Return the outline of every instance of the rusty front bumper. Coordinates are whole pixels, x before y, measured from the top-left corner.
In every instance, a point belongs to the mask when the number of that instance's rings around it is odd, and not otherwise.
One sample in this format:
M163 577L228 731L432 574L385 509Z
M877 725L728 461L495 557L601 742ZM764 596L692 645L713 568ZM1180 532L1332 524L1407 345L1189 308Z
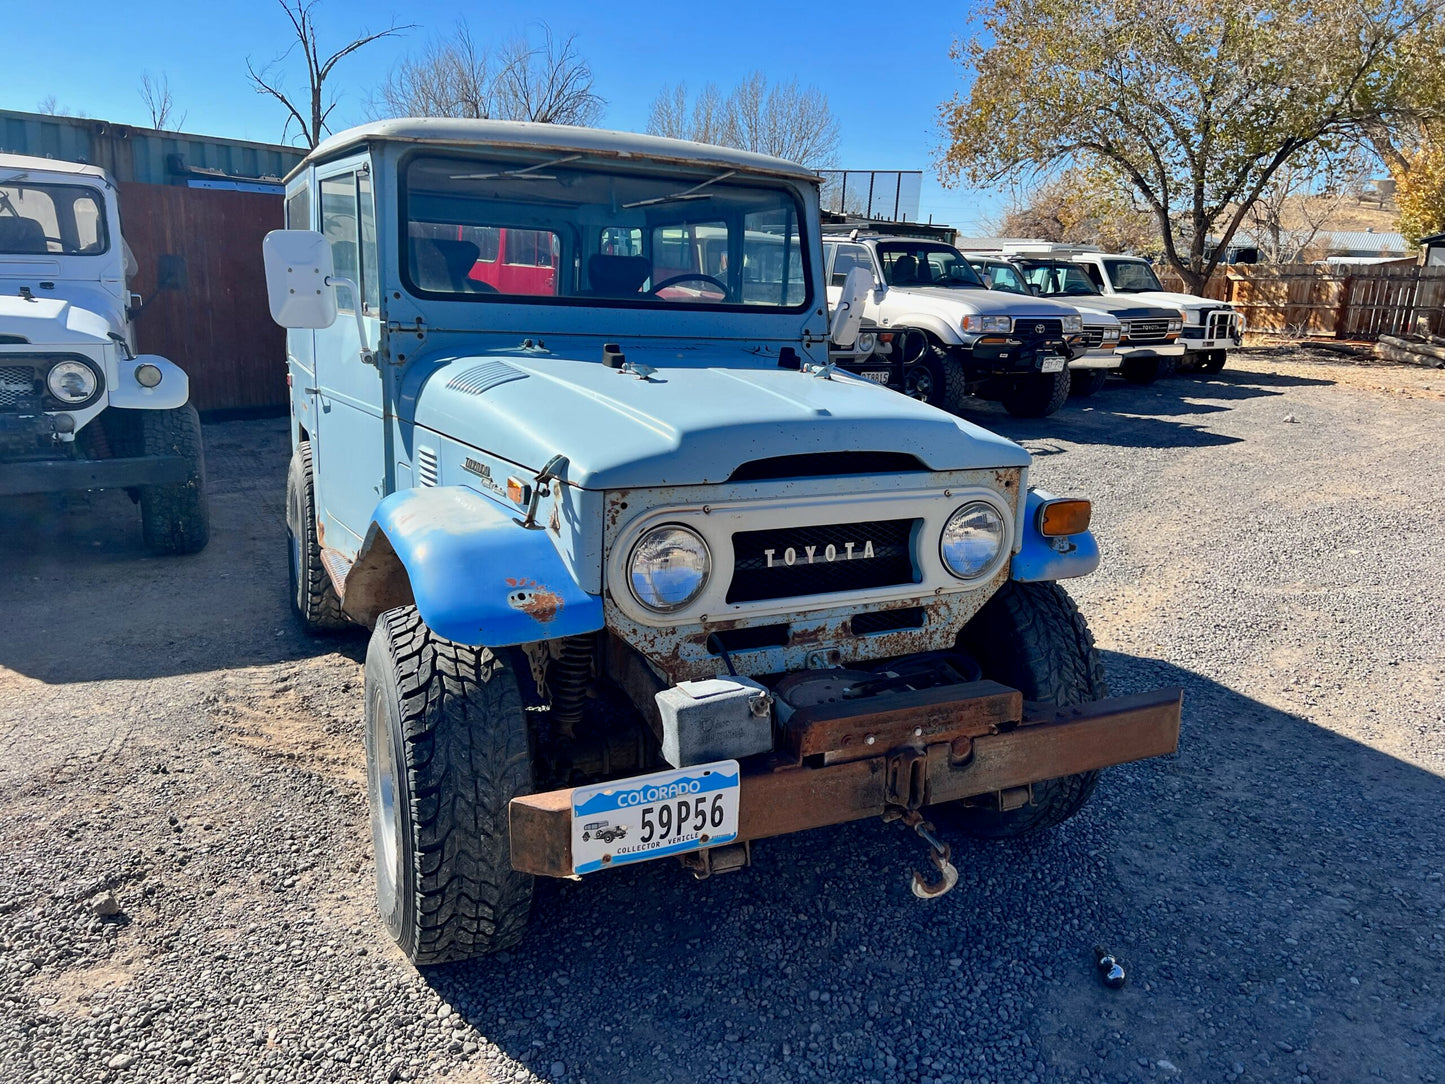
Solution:
M805 709L794 714L783 730L782 751L745 765L741 780L738 843L964 798L996 795L1006 809L1025 802L1029 784L1169 753L1177 749L1183 690L1169 688L1062 709L1025 702L1017 690L985 681ZM572 789L562 789L515 798L510 805L511 861L515 870L540 876L572 876L571 835Z

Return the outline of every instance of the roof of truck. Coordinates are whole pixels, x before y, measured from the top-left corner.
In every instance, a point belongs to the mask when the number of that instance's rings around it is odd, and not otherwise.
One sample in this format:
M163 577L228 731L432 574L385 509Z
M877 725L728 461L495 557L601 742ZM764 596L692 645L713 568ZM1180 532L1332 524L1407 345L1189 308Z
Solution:
M634 156L694 165L699 164L818 183L820 179L812 170L793 162L753 152L643 134L534 122L437 118L410 118L378 121L350 128L326 139L316 147L287 179L307 164L334 157L343 151L374 142L395 142L452 147L526 149L583 153L596 157L625 160Z
M0 170L10 170L14 169L53 172L96 177L102 179L109 179L106 171L101 167L89 164L22 155L0 153Z

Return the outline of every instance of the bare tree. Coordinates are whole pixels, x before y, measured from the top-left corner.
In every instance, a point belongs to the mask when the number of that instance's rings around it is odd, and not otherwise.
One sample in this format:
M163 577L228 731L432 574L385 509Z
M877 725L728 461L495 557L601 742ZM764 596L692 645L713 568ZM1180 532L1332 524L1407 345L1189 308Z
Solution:
M283 140L293 120L297 123L306 146L313 148L320 142L323 132L328 131L327 120L337 103L334 96L327 105L325 93L326 82L338 62L371 42L412 29L414 24L397 25L394 21L387 29L373 33L365 32L323 59L313 12L320 0L278 0L290 23L296 40L286 51L258 71L249 57L246 62L248 77L257 93L272 96L286 109L288 116L283 133ZM271 73L287 58L299 44L306 62L308 79L308 97L298 106Z
M163 73L158 80L153 78L149 72L143 72L139 93L149 113L152 128L178 130L183 127L188 113L183 113L171 124L174 105L172 93L169 87L167 76Z
M1279 264L1301 261L1327 223L1343 205L1351 201L1363 178L1368 177L1368 168L1360 153L1355 152L1325 162L1298 166L1287 166L1278 171L1249 212L1252 233L1261 262Z
M391 74L373 102L374 111L389 116L436 116L475 119L505 119L590 126L598 120L605 102L593 90L594 78L590 67L577 51L575 34L558 41L547 24L541 24L542 41L537 44L521 37L494 50L478 45L465 22L459 23L450 37L433 41L419 56L406 58Z
M685 85L664 87L652 104L648 126L649 133L750 150L785 158L812 167L830 166L836 155L840 128L830 109L826 95L816 87L799 88L796 80L770 85L762 72L753 72L724 98L714 83L705 86L689 111Z
M37 106L37 112L46 115L70 117L85 117L86 113L76 111L60 105L55 95L51 94L42 99Z

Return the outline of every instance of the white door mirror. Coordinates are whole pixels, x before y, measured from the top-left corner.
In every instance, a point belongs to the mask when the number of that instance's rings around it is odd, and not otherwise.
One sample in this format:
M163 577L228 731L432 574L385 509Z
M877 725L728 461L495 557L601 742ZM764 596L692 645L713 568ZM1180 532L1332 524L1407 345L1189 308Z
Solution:
M276 230L268 233L262 242L270 314L277 324L290 329L322 329L330 327L336 320L337 312L332 255L329 241L319 232L306 230Z
M830 341L834 346L845 349L851 348L856 341L863 316L864 297L874 289L874 277L870 270L860 267L855 267L848 272L838 303L834 306L830 328Z

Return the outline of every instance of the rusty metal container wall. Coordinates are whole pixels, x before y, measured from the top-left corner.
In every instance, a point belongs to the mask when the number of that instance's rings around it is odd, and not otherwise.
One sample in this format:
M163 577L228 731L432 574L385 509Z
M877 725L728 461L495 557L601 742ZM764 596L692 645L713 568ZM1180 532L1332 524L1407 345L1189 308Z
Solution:
M122 125L90 118L65 117L0 110L0 152L37 156L99 165L109 170L118 182L179 183L169 168L167 156L180 154L188 168L219 171L235 178L267 178L279 181L306 153L300 148Z
M120 185L121 226L140 268L130 288L144 297L144 307L135 322L138 348L166 356L183 367L190 376L192 402L202 411L225 409L283 410L286 404L284 332L269 318L260 245L266 232L282 225L282 196L133 183Z

